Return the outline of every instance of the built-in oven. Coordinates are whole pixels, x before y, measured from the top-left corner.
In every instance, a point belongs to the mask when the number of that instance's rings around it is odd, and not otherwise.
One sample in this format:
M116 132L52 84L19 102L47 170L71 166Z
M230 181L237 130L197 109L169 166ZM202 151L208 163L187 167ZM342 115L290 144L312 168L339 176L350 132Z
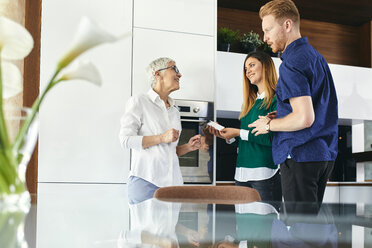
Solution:
M204 101L180 100L175 100L176 107L180 110L182 130L179 142L180 145L187 143L191 137L198 134L202 134L202 149L190 152L180 157L179 158L180 166L184 182L185 183L196 183L209 184L213 182L213 138L209 139L207 134L203 133L203 128L209 120L213 120L213 103Z

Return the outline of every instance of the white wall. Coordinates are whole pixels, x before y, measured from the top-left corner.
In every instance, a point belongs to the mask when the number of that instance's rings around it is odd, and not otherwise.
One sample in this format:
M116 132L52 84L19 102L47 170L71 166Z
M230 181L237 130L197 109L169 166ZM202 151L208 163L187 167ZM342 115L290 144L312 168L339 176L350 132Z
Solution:
M123 151L120 147L118 136L120 125L119 121L124 109L124 105L131 93L131 39L125 39L113 44L106 44L95 48L83 55L83 59L89 59L97 66L102 76L103 86L99 88L82 81L64 82L51 91L45 100L40 110L39 162L38 171L38 182L113 182L118 183L126 180L129 169L129 151ZM80 18L85 15L97 22L108 31L113 34L119 35L132 29L132 0L108 0L104 1L96 0L66 0L62 1L54 0L49 0L42 3L41 58L41 76L40 89L45 86L55 67L56 63L66 50L69 45Z

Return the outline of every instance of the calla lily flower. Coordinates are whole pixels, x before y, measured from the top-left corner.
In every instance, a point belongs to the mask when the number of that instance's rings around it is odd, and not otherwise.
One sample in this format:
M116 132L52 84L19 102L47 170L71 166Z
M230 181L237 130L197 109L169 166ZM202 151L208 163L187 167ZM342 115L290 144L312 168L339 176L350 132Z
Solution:
M23 81L20 70L19 71L18 67L11 63L7 62L3 62L1 65L2 74L3 90L3 99L9 98L18 94L23 91Z
M32 139L36 139L37 135L36 123L34 121L37 117L37 113L47 93L57 84L62 81L78 79L89 81L97 85L101 85L101 77L96 67L90 62L81 62L77 61L67 68L67 66L80 55L89 49L106 42L112 42L130 36L130 32L124 34L118 37L114 37L96 26L86 17L82 19L71 47L69 51L64 55L57 65L57 67L47 84L33 104L26 115L14 140L10 140L3 109L3 98L7 98L16 95L22 91L22 77L18 68L14 65L8 62L1 61L1 58L15 60L22 59L28 55L33 47L33 41L32 37L24 27L4 17L0 17L0 95L4 95L0 99L0 191L0 201L4 195L15 194L23 194L26 188L24 183L25 179L26 165L32 152L34 143ZM32 133L36 134L28 136Z
M34 44L33 39L30 33L21 25L5 17L0 16L0 43L1 57L5 59L15 60L19 60L24 58L30 53L32 49Z
M71 47L66 54L62 57L57 66L58 69L61 69L65 67L72 61L81 54L93 47L94 47L103 43L112 42L118 40L118 38L110 34L96 25L87 17L83 17L80 22L78 29L72 43Z
M69 67L63 72L62 73L61 71L62 75L57 81L73 80L76 79L85 80L91 82L96 85L101 86L101 77L99 72L95 65L89 61L76 61Z

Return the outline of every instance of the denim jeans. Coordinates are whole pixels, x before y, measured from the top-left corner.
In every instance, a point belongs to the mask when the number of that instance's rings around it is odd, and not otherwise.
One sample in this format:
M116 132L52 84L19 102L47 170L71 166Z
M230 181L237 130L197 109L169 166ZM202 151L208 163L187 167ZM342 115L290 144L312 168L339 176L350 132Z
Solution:
M256 189L259 193L262 201L265 202L269 202L276 201L278 202L282 201L282 194L281 179L280 175L279 170L278 171L275 175L270 178L262 180L254 181L241 182L237 181L234 183L238 186L243 186L250 187Z
M159 187L141 178L133 176L131 176L128 180L128 199L130 204L136 204L153 197L154 193Z

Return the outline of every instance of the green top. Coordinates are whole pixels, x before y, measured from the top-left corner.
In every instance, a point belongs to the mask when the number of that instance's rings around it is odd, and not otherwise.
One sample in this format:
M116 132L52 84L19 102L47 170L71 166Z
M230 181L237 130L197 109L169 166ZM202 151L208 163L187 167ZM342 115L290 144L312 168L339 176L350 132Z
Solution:
M277 219L278 215L276 213L272 213L265 215L256 214L250 213L240 214L236 214L237 237L239 241L247 240L248 247L262 247L266 248L272 247L272 236L271 238L272 231L272 227L274 219Z
M273 169L277 169L277 165L274 164L272 154L272 142L273 136L271 132L267 134L263 134L256 136L250 132L254 128L249 128L248 125L257 120L259 116L266 116L268 113L276 110L277 102L276 95L272 101L268 109L264 106L260 107L264 99L256 99L256 102L246 116L241 119L241 124L240 128L244 129L249 131L248 141L242 140L239 136L239 149L236 167L255 168L261 167L265 167Z

